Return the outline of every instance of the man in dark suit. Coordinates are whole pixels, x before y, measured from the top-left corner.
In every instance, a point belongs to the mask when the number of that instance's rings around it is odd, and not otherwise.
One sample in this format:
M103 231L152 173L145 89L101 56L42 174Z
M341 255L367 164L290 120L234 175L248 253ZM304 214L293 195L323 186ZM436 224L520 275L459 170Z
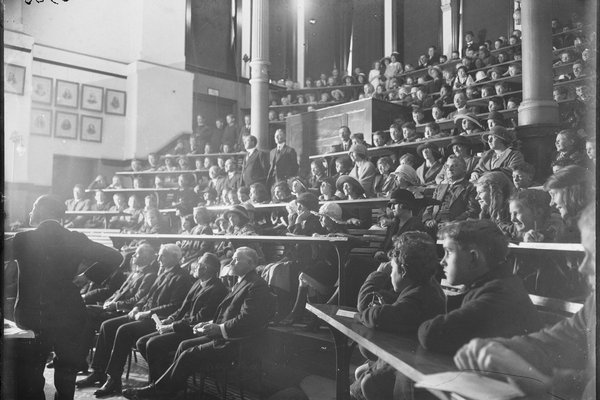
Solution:
M431 234L435 235L439 227L443 224L449 222L465 220L469 218L477 218L479 213L479 207L476 197L476 190L472 183L469 182L466 176L466 164L463 158L454 155L450 155L445 165L445 171L448 183L442 183L437 186L433 194L433 199L439 201L440 205L431 205L426 208L423 214L423 222L430 231Z
M5 260L15 260L19 263L18 292L15 308L15 321L19 327L35 331L37 339L26 354L20 354L16 364L4 367L16 372L15 398L45 399L43 373L46 360L51 350L56 354L54 381L57 399L73 399L74 395L76 373L85 361L80 351L83 336L80 328L86 320L85 307L75 280L80 263L100 262L107 277L121 264L122 256L115 250L91 241L82 233L71 232L61 226L59 222L64 215L65 205L52 196L44 195L37 199L30 214L30 225L37 226L36 230L18 233L5 248Z
M351 134L350 128L346 126L342 126L338 129L338 133L340 140L339 144L332 145L331 151L336 152L349 151L352 145Z
M150 381L155 382L166 370L173 359L167 356L176 350L178 346L183 340L194 338L193 327L198 323L210 320L214 315L217 307L228 293L227 289L218 278L220 263L217 257L212 253L204 253L192 266L192 274L197 280L191 288L179 309L165 319L161 320L161 324L157 326L157 331L141 337L137 342L136 346L142 355L148 362L149 376Z
M203 322L194 326L194 332L201 337L182 342L178 349L173 362L169 368L154 384L138 389L128 389L123 393L126 398L153 398L159 396L172 399L174 393L184 389L187 379L193 372L205 370L216 362L223 363L236 357L241 338L248 340L256 337L263 331L274 312L274 304L266 282L255 272L258 262L258 255L255 250L247 247L239 247L234 254L231 263L231 274L241 279L233 288L231 292L219 305L212 322Z
M121 389L121 378L126 360L131 348L140 337L155 331L155 324L150 317L155 313L160 318L165 318L180 306L191 285L189 274L178 266L181 255L181 250L177 245L170 243L161 246L158 257L160 268L157 278L145 297L140 300L127 315L110 319L102 323L92 363L93 373L86 378L77 382L77 387L82 388L105 382L103 386L94 393L97 397L106 396L119 393Z
M260 150L256 147L258 142L257 137L250 135L244 138L244 144L247 154L243 162L242 173L244 185L248 187L254 183L261 183L266 185L267 174L269 170L269 161L268 154Z
M270 153L270 167L267 178L267 182L269 186L281 181L286 181L290 178L296 176L298 173L298 164L296 150L286 145L286 132L282 129L277 129L274 135L274 137L276 144L276 148L272 149Z

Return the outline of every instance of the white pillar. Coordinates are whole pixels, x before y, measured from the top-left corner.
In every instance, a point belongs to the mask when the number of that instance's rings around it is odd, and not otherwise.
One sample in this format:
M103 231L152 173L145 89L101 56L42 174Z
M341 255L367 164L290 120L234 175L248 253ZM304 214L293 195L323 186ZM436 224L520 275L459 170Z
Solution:
M252 39L251 35L252 23L252 1L251 0L247 1L243 1L241 5L242 7L241 16L242 20L241 49L241 58L240 62L242 67L241 70L241 75L246 78L250 78L250 63L243 60L245 54L246 55L251 58L252 51L251 47Z
M441 0L442 20L442 27L443 39L441 53L447 55L450 60L451 52L458 49L458 43L455 43L455 39L458 28L457 14L457 0Z
M389 56L393 52L398 50L396 41L397 37L397 0L384 0L384 55Z
M268 149L269 138L268 119L269 78L268 73L270 64L269 59L269 17L268 0L252 0L252 48L251 75L250 83L251 87L251 130L258 139L258 147L261 149Z
M558 105L553 99L553 70L552 65L553 57L551 23L552 13L551 9L552 3L545 0L523 0L521 5L522 27L522 72L523 100L518 110L519 125L525 125L545 123L558 123Z
M297 75L296 79L299 84L301 88L304 88L305 78L305 70L306 48L306 40L305 17L305 4L304 0L297 0L297 10L296 14L297 18L296 26L297 32L297 46L296 50L297 54Z

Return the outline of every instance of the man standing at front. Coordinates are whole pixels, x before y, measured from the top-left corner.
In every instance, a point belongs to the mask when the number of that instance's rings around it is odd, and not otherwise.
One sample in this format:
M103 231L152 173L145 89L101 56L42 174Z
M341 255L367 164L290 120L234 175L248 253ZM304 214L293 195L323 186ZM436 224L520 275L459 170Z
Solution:
M15 308L15 321L19 327L35 331L37 337L35 348L30 348L32 357L28 359L19 354L19 362L9 368L15 372L17 384L14 398L23 399L45 399L43 374L45 363L50 352L54 351L56 357L54 363L55 370L54 381L56 392L55 399L74 399L76 371L86 362L81 356L80 347L83 336L80 327L84 324L86 316L84 304L74 279L77 275L79 264L85 260L88 264L95 262L101 263L107 276L121 264L122 256L115 250L91 241L82 233L71 232L61 226L59 222L64 215L65 207L60 201L52 196L44 195L37 199L30 214L30 224L38 227L32 231L17 233L11 242L5 246L5 260L16 260L19 266L18 293Z
M260 150L257 147L258 140L255 136L251 135L244 138L244 144L247 154L243 161L242 173L244 185L248 187L254 183L261 183L266 185L267 174L269 170L269 161L267 153Z
M272 149L270 153L270 168L268 173L267 182L269 186L281 181L286 181L290 178L296 176L298 173L298 164L296 151L291 147L286 144L286 132L282 129L277 129L274 135L274 137L276 144L276 148Z
M182 342L178 349L173 362L169 368L154 384L137 389L126 389L123 394L126 398L152 398L162 395L166 398L173 398L176 392L184 389L188 377L195 371L204 371L216 362L223 363L229 359L234 360L238 352L239 341L234 339L255 337L264 329L274 312L274 304L266 282L254 271L258 264L258 256L255 250L248 247L239 247L234 254L231 263L231 274L238 277L239 281L218 307L212 322L203 322L194 326L194 332L200 337Z

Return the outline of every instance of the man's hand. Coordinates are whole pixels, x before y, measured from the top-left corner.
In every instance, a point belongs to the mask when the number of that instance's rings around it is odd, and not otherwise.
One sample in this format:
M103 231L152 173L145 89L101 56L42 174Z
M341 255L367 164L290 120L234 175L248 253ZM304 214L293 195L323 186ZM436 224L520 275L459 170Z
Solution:
M140 320L149 319L151 315L150 311L147 311L143 312L138 312L134 317L135 320Z
M551 378L543 374L516 353L497 342L490 340L478 339L474 339L459 349L454 358L454 361L458 368L464 370L471 370L485 374L504 375L510 383L513 383L525 392L530 394L544 392L551 386Z
M208 324L210 324L207 322L201 322L197 324L192 328L194 334L203 334L203 327Z
M359 219L355 218L351 218L346 221L348 223L346 224L354 225L358 226L361 225L361 221Z
M389 262L382 262L377 269L378 272L382 272L389 276L391 275L392 267L391 262L387 261Z
M220 329L219 325L211 323L209 323L205 325L204 326L201 333L206 336L213 337L222 337L221 329Z
M116 302L108 302L108 301L103 304L103 309L108 311L112 311L112 310L116 311L117 310L117 306Z

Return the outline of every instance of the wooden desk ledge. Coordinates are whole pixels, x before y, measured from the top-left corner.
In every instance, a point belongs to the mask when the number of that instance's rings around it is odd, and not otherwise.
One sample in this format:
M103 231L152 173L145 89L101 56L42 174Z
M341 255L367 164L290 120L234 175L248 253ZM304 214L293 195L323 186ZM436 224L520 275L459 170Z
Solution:
M222 157L226 158L235 157L243 157L248 153L244 152L235 152L233 153L214 153L196 154L176 155L166 154L168 155L163 155L162 154L161 159L170 158L178 158L183 156L184 157L190 158L213 157Z
M208 174L209 170L207 169L198 169L194 170L184 170L162 171L141 171L137 172L133 171L120 171L115 173L116 175L125 176L154 176L169 175L192 174Z
M574 252L583 253L584 249L582 245L578 243L556 243L534 242L521 242L517 243L509 243L509 250L513 250L518 252L523 251L541 251ZM437 244L441 246L443 242L438 239Z
M184 241L184 240L195 241L234 241L257 242L263 242L300 243L337 243L341 244L349 242L349 238L344 236L324 236L320 237L304 236L266 236L253 235L249 236L223 235L189 235L167 234L134 234L112 233L107 236L114 239L126 239L149 240L165 242Z
M124 188L120 189L101 189L102 192L109 193L148 193L152 192L169 193L174 193L180 190L177 188ZM86 192L93 192L97 191L96 189L90 190L92 189L87 189Z

